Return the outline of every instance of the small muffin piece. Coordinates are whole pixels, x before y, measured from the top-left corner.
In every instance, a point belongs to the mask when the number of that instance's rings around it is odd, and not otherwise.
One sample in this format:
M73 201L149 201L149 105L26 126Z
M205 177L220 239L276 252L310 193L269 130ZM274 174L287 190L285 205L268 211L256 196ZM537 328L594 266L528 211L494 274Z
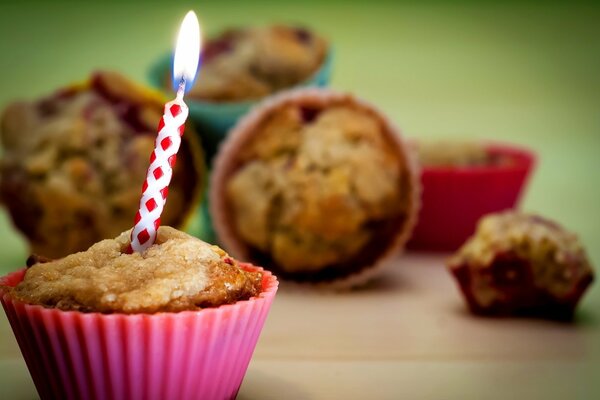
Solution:
M257 99L282 89L294 86L306 80L320 68L326 56L327 46L325 40L305 29L278 25L267 27L228 30L209 40L204 48L202 56L202 66L195 84L188 96L215 102L227 102ZM165 85L170 88L170 78L166 78Z
M55 258L86 249L99 240L115 236L131 225L139 204L139 199L163 106L157 98L120 75L109 72L99 72L84 86L70 88L36 101L12 103L2 116L0 133L4 150L0 166L0 197L10 212L14 223L30 241L32 252ZM170 188L169 198L163 216L163 223L180 226L188 213L193 209L202 180L196 139L190 134L184 136Z
M350 96L326 91L308 89L287 94L258 108L233 131L216 160L211 194L215 227L224 246L237 257L251 259L277 272L281 277L300 282L342 288L362 283L391 251L401 246L413 225L418 193L415 169L401 139L385 119L371 107Z
M142 253L124 254L129 244L130 230L113 239L108 239L97 243L84 252L77 253L55 261L41 260L27 270L24 280L11 290L14 297L22 302L67 310L108 313L140 313L173 312L213 307L248 299L259 294L261 289L261 272L246 272L221 249L170 227L160 227L156 243Z
M554 222L536 215L508 211L483 217L476 232L448 262L448 268L456 279L472 312L480 314L498 314L537 315L560 319L571 318L578 302L587 287L593 280L593 272L585 252L576 235L565 230Z

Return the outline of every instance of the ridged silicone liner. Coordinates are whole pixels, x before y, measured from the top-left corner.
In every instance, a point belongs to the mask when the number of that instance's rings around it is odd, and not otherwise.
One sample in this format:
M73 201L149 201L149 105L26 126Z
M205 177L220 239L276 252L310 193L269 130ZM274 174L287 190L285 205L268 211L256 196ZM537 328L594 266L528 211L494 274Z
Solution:
M474 233L477 223L483 215L517 207L522 194L535 165L536 157L532 151L509 144L488 143L485 148L492 155L510 158L511 164L499 166L484 166L457 168L441 167L422 167L421 177L423 192L418 223L407 246L412 249L444 251L456 250Z
M347 275L341 275L336 280L304 282L299 285L326 289L343 290L364 284L378 274L391 257L399 253L410 236L416 222L420 201L420 192L419 169L414 150L405 140L396 126L380 111L368 102L361 100L350 94L339 93L329 89L306 88L285 92L267 99L255 107L237 123L221 146L214 162L209 188L209 204L214 228L220 242L233 256L239 259L251 260L250 249L235 231L226 203L225 189L228 178L238 167L236 155L256 131L256 127L262 122L263 118L276 109L289 104L322 107L335 103L351 104L366 111L382 123L384 133L404 160L408 178L408 207L406 211L407 216L402 225L398 227L397 235L372 265L366 265L359 270Z
M65 311L20 303L0 289L1 300L16 338L41 399L230 399L236 396L278 287L278 282L274 274L244 263L245 269L263 271L263 291L256 297L220 307L174 313L140 314L106 314ZM14 286L24 278L24 269L1 278L0 285Z

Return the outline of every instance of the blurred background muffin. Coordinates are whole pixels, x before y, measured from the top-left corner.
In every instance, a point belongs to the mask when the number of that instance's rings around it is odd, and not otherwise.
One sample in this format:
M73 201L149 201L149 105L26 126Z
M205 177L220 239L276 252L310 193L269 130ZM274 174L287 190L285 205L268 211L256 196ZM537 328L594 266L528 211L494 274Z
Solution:
M14 224L27 238L34 253L54 258L86 249L92 244L102 239L114 236L132 226L155 137L163 103L160 97L115 73L98 71L86 84L67 88L47 97L33 101L11 103L3 113L1 124L1 136L4 153L1 162L0 196L10 213ZM203 162L197 140L191 132L184 136L170 188L169 197L162 220L164 224L180 226L196 205L203 178Z
M487 152L483 143L475 141L459 140L431 140L427 141L420 141L415 143L418 153L420 164L425 167L462 167L490 165L496 163L492 155Z
M190 115L201 128L200 132L209 156L213 155L218 144L229 128L259 99L285 89L300 85L314 85L321 86L328 83L330 71L330 46L324 38L306 28L281 25L262 27L235 28L227 30L207 40L203 46L199 74L188 96ZM173 85L170 73L171 55L160 61L151 72L151 83L171 92Z
M266 27L237 29L225 31L207 42L202 52L202 66L195 84L189 93L188 97L213 102L227 102L259 99L275 92L301 83L315 73L324 61L328 46L324 39L304 28L298 28L279 25ZM167 79L164 86L171 87L171 79Z
M423 188L418 223L408 244L409 248L424 250L449 251L456 250L475 230L477 222L483 215L508 209L518 208L535 165L536 158L534 153L527 149L510 144L488 143L475 140L446 139L444 140L420 140L413 143L417 150L421 167L421 183Z
M284 278L296 281L346 287L365 281L385 257L406 240L416 214L418 185L411 157L398 134L385 118L371 107L350 96L317 89L307 89L286 94L265 103L243 119L230 135L216 159L211 184L211 208L217 233L224 246L236 256L264 263Z

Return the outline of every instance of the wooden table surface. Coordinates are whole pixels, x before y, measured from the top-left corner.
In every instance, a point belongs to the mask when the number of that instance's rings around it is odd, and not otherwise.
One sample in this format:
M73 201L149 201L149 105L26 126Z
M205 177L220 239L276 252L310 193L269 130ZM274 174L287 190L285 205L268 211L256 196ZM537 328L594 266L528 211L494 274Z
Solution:
M600 394L599 366L600 322L591 305L584 303L574 324L525 319L491 319L471 316L467 311L451 277L444 268L442 255L408 254L391 261L384 274L370 286L355 292L336 294L299 291L284 285L277 297L262 334L239 395L240 399L395 399L403 398L486 399L524 398L541 399L590 399ZM34 399L36 394L5 316L0 318L0 386L6 399Z
M338 90L350 91L380 106L408 136L423 138L483 138L517 143L534 149L541 159L523 202L523 208L551 217L580 234L594 264L600 264L600 188L598 184L600 137L600 23L600 8L592 4L508 2L409 2L374 0L362 2L312 0L284 1L253 0L233 1L120 1L76 2L56 0L49 2L0 2L0 107L19 97L35 98L83 77L96 68L113 68L144 82L149 65L172 46L178 22L189 8L196 9L208 33L228 26L286 21L305 23L330 38L335 50L333 85ZM407 254L391 263L383 277L369 288L347 294L329 295L280 290L240 392L240 399L600 399L600 291L595 283L583 300L574 325L527 319L483 319L469 315L448 273L443 268L443 255ZM0 312L0 399L34 399L36 395L4 313ZM2 274L23 265L27 252L25 240L12 228L5 213L0 211L0 270Z

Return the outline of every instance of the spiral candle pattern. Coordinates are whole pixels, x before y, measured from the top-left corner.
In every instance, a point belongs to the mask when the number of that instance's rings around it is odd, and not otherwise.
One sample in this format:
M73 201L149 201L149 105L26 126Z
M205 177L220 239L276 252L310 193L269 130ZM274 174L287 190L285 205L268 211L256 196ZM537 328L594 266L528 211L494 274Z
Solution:
M168 193L168 186L171 180L173 170L176 160L176 155L181 143L181 137L184 131L186 121L189 111L183 100L181 91L175 100L165 104L164 113L159 123L155 147L150 157L150 163L145 181L143 185L139 208L136 214L134 226L131 233L131 251L140 252L145 250L155 242L158 229L160 225L160 218L165 205Z

